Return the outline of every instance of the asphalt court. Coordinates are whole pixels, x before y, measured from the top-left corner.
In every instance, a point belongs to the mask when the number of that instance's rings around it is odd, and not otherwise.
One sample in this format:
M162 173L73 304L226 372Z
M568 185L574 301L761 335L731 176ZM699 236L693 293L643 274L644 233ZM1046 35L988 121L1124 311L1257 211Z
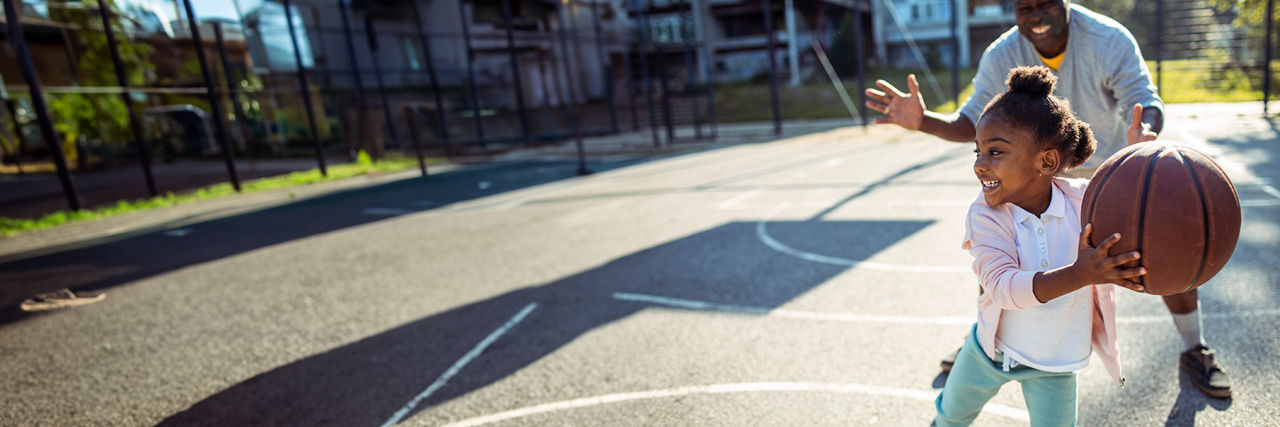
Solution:
M263 425L928 425L941 383L938 359L957 347L975 318L976 281L960 243L964 214L977 192L970 144L948 143L887 127L845 128L655 160L465 200L445 201L416 182L377 190L375 195L311 202L307 210L278 211L282 224L347 215L371 219L307 233L137 278L112 289L104 302L4 325L6 360L0 386L17 396L5 421L42 420L57 424ZM1160 298L1118 290L1120 342L1127 382L1116 386L1096 359L1079 375L1080 425L1280 425L1279 307L1274 258L1280 239L1279 149L1274 127L1257 118L1171 109L1166 136L1214 152L1235 181L1245 208L1241 240L1229 265L1200 291L1206 337L1235 379L1235 398L1215 401L1200 394L1176 368L1179 340ZM1009 384L987 405L977 425L1026 425L1028 415L1017 384ZM263 233L269 213L211 225L193 224L163 235L169 240ZM573 164L550 165L452 179L479 191L504 187L504 182L571 173ZM77 380L44 384L34 379L38 369L80 372ZM41 339L57 332L64 340Z
M611 348L625 356L585 372L635 369L654 378L628 388L544 384L550 390L584 390L513 407L476 411L477 400L457 399L420 412L410 423L468 425L493 423L648 424L927 424L940 381L935 361L956 345L973 320L973 281L966 254L958 249L963 213L977 191L970 172L971 146L905 139L896 142L844 144L861 138L855 131L841 130L686 159L678 178L693 184L666 184L645 165L602 177L617 199L629 198L627 191L646 196L644 200L614 200L612 206L675 205L729 221L735 239L715 239L718 251L741 252L742 260L714 264L740 268L741 273L712 274L736 282L714 292L688 289L706 285L710 277L692 278L668 291L614 291L606 304L631 301L646 308L556 350L568 357L591 348ZM1201 293L1206 334L1237 378L1237 398L1228 402L1203 398L1176 369L1177 340L1166 310L1157 297L1122 294L1120 322L1128 382L1122 389L1094 362L1081 376L1081 425L1269 424L1277 419L1275 366L1276 336L1268 330L1280 316L1273 299L1277 284L1271 266L1234 261ZM1247 222L1238 251L1275 251L1274 221L1280 200L1269 180L1228 149L1188 130L1174 129L1178 141L1216 153L1238 184ZM977 421L983 425L1025 424L1027 415L1016 385L1008 385ZM537 375L542 361L488 387L483 394L494 400L521 387L525 374L558 384L551 376L574 384L589 378ZM824 271L800 286L756 267L790 257L786 267ZM661 381L672 370L697 372L691 380ZM748 366L727 367L694 360L702 356ZM646 363L640 355L653 352L661 363Z

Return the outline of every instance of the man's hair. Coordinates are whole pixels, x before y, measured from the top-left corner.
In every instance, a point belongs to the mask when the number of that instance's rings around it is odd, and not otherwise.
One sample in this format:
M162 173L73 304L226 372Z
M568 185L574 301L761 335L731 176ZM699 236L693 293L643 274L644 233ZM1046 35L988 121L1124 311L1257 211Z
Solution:
M1022 66L1011 70L1006 81L1007 91L994 97L983 110L982 117L999 118L1012 127L1032 131L1037 150L1054 149L1061 155L1063 170L1079 166L1093 154L1097 143L1088 124L1076 118L1067 100L1051 95L1058 79L1048 68L1041 66Z

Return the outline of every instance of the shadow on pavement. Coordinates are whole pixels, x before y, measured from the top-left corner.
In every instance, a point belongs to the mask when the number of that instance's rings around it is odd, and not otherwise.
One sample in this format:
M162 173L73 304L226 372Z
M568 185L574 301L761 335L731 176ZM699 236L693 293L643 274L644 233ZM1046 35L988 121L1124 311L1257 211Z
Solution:
M1179 385L1180 391L1170 411L1165 426L1196 426L1196 415L1207 407L1211 407L1218 411L1225 411L1231 406L1232 402L1231 398L1223 399L1217 399L1206 396L1193 383L1188 373L1179 370Z
M289 241L460 202L574 177L577 169L576 161L516 162L454 171L330 194L264 210L222 218L183 227L186 234L159 231L41 255L17 254L5 258L11 260L0 262L0 311L0 323L21 319L26 315L12 307L33 294L66 288L78 291L103 289L190 266ZM639 159L589 163L596 172L638 163ZM370 208L383 209L375 213L365 212Z
M833 278L848 267L811 262L780 254L758 241L755 222L734 222L613 260L597 268L542 285L520 289L408 323L380 334L264 372L211 396L164 421L161 425L318 425L381 425L445 375L448 369L531 302L537 307L443 385L413 407L408 416L494 383L525 368L590 331L649 308L651 304L614 297L619 293L648 295L766 309L776 308ZM796 249L854 259L865 259L930 225L933 221L800 221L769 223L772 236Z

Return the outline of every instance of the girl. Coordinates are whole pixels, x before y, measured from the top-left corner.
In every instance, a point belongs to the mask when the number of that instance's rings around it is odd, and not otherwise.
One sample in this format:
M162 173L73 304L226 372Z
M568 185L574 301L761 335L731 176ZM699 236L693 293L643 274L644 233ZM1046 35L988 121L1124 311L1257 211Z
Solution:
M1046 67L1020 67L1012 70L1006 82L1009 91L995 97L986 107L977 125L974 171L983 188L969 209L963 246L974 256L973 268L984 291L978 300L979 316L937 400L936 426L968 425L1005 382L1020 381L1033 426L1076 424L1076 372L1087 365L1091 352L1095 350L1112 376L1122 384L1115 325L1114 283L1142 293L1143 287L1130 279L1146 274L1145 269L1120 267L1140 257L1138 251L1108 257L1108 251L1120 238L1119 233L1108 237L1095 248L1087 244L1092 225L1080 226L1079 210L1087 180L1072 180L1054 177L1059 172L1080 165L1093 153L1096 143L1087 124L1075 118L1067 101L1051 95L1057 79Z

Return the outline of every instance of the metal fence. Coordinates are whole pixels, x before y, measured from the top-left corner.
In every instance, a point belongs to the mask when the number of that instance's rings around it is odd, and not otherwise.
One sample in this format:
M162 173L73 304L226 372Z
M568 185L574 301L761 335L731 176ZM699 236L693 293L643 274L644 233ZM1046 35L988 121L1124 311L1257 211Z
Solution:
M375 157L394 152L419 158L423 175L427 173L424 157L469 155L625 132L644 134L655 147L717 137L722 121L759 120L780 132L785 120L831 117L866 123L861 94L867 78L918 72L925 75L928 106L956 103L983 47L1014 23L1012 0L947 0L906 2L893 0L321 0L172 0L36 1L4 0L6 51L0 51L5 113L0 116L1 167L8 173L37 173L42 168L55 170L67 204L73 209L189 188L198 183L151 171L154 166L217 163L226 171L213 179L233 182L302 167L320 167L352 160L361 149ZM1165 98L1175 102L1195 101L1199 90L1238 93L1242 100L1270 100L1270 24L1244 19L1273 3L1215 0L1107 1L1074 0L1123 22L1138 39ZM99 179L92 170L134 168L142 175L124 190L81 194L75 183ZM245 163L293 160L286 169L246 168Z

